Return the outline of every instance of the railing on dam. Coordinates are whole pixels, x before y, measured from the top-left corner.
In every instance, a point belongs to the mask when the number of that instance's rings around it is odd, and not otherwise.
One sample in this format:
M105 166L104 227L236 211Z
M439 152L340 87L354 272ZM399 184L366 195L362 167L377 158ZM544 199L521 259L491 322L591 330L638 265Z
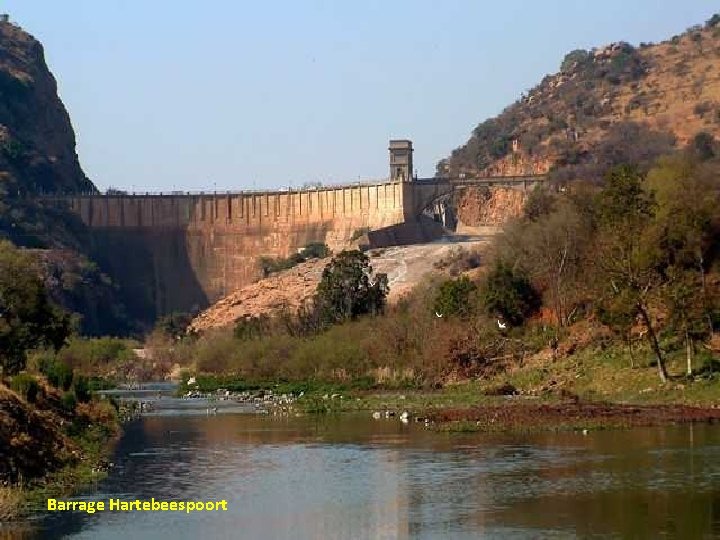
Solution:
M366 179L354 182L331 184L320 184L307 186L266 189L216 190L202 190L134 191L111 189L105 191L81 192L43 192L35 197L42 199L89 197L174 197L185 196L190 197L254 195L261 194L287 194L320 191L338 190L356 187L378 186L395 183L388 178L384 179ZM449 184L463 186L529 186L546 179L545 175L521 175L519 176L464 177L442 177L414 178L411 184L427 185Z
M530 186L546 180L546 175L519 175L515 176L461 177L447 177L415 178L414 182L421 185L446 184L458 186L485 186L489 187L498 186Z

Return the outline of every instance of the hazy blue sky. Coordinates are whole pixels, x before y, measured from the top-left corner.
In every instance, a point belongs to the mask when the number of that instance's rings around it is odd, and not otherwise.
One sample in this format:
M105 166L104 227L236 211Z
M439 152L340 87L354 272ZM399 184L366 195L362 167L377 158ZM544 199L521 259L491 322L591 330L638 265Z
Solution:
M491 1L419 0L256 1L108 0L0 0L0 9L45 44L47 62L58 80L61 95L74 123L81 162L90 178L101 188L113 186L129 189L240 189L302 184L307 181L337 181L384 177L387 173L387 140L393 137L414 140L416 164L421 176L433 175L435 163L466 140L476 123L499 112L548 73L556 71L565 52L623 40L633 43L662 40L710 17L720 6L716 0Z

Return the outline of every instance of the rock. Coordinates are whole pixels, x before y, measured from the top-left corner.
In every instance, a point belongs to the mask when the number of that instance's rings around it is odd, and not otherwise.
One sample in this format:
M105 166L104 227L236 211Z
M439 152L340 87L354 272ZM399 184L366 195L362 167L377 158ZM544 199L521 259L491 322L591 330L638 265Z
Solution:
M40 189L46 191L94 191L95 187L86 177L80 166L77 154L75 137L67 111L58 96L56 81L45 63L43 47L37 40L17 26L10 23L0 23L0 87L3 97L0 103L0 145L16 150L0 153L0 171L9 182L28 189Z

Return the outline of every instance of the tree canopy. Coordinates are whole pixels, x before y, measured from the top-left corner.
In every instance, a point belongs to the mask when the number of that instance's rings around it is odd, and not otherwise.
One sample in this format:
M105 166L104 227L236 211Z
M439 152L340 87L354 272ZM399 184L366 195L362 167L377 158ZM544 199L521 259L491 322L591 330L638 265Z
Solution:
M0 366L4 375L13 374L23 369L25 365L27 351L34 348L47 347L60 348L70 333L70 318L66 313L50 302L42 281L37 273L32 256L14 247L10 242L0 240Z
M382 273L374 274L372 267L367 256L358 250L351 250L342 252L335 256L325 268L318 286L315 301L321 320L327 324L339 323L366 314L378 314L383 311L389 288L387 276Z

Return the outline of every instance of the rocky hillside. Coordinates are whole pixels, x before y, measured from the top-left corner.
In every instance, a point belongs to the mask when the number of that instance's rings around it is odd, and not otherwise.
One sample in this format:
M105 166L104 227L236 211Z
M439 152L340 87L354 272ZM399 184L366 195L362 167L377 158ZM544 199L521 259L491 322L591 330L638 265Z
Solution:
M189 329L199 333L233 324L240 319L265 315L277 315L282 312L296 313L298 308L313 297L325 266L329 263L330 258L309 260L289 269L277 273L234 291L198 315L192 322ZM456 238L449 238L433 243L374 249L368 252L374 272L387 274L390 287L388 302L392 305L405 296L430 273L439 272L452 275L475 269L481 264L482 255L491 235L498 230L493 227L485 227L485 237L463 242Z
M563 166L581 166L582 175L592 175L605 166L621 160L640 162L677 147L693 142L698 133L705 132L717 138L720 133L720 15L715 15L704 24L693 27L682 34L657 44L642 43L637 47L623 41L589 50L571 51L562 61L559 72L547 76L536 86L497 116L478 124L467 142L438 164L438 174L452 177L544 173Z
M470 187L460 192L457 202L458 232L467 232L469 227L501 226L509 220L521 216L528 193L524 191L510 188L484 188Z
M95 189L81 169L75 149L75 138L68 113L57 95L57 85L45 62L42 45L30 35L10 22L0 22L0 184L5 191L18 190L31 192L44 191L87 191Z
M43 192L91 191L96 189L82 171L76 152L75 137L68 114L57 93L57 85L45 62L42 45L28 33L10 22L0 21L0 235L12 240L15 244L38 248L81 248L83 228L75 217L44 206L39 202L28 197Z
M51 192L92 191L96 188L87 178L78 161L75 137L69 116L57 93L57 85L45 62L42 45L28 33L10 22L0 21L0 239L7 239L18 246L32 249L39 262L38 267L54 300L71 312L79 314L80 327L84 333L95 335L125 333L133 326L126 316L116 288L102 271L88 259L86 249L90 244L85 227L75 215L42 203L34 195Z

